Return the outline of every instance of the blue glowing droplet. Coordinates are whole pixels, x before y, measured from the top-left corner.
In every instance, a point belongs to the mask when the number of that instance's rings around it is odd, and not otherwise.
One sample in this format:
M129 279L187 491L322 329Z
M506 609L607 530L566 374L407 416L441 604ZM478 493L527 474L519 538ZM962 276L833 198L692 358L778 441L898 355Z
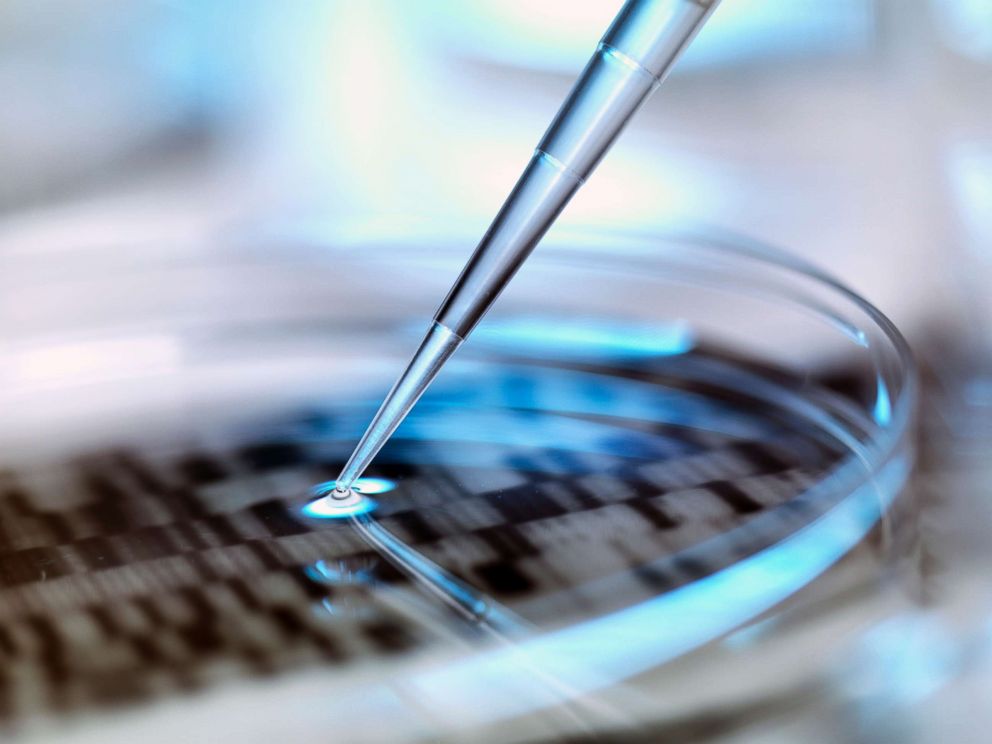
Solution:
M361 478L357 480L353 486L354 490L364 495L379 494L393 490L396 486L395 482L387 479L370 477L368 478ZM331 482L332 489L335 482Z
M368 513L374 510L378 504L367 495L387 492L395 488L396 484L391 480L380 478L360 478L353 485L353 491L361 495L359 499L342 502L334 499L329 495L334 489L337 481L328 481L318 484L311 489L312 494L315 498L302 508L303 515L311 518L324 519L331 519L349 517Z
M345 505L341 505L329 496L322 496L306 504L301 510L304 516L317 519L336 519L354 516L371 512L376 508L376 502L369 498L362 498L356 502Z
M476 331L474 338L492 346L518 353L535 352L545 354L551 352L563 357L590 358L642 358L684 354L693 348L695 341L692 331L683 321L647 325L632 323L612 323L589 319L547 319L523 317L486 323Z
M357 569L349 568L342 562L332 565L324 560L319 560L305 568L305 572L310 579L322 584L340 585L371 584L373 580L372 573L367 569Z

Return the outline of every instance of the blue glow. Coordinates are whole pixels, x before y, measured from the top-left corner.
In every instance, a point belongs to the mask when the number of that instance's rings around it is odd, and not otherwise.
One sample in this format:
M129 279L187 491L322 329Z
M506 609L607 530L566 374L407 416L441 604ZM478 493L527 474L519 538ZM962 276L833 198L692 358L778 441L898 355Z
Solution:
M353 504L343 506L328 496L322 496L304 505L301 511L304 516L317 519L338 519L355 516L372 512L377 506L375 501L366 497L359 500Z
M637 62L619 50L607 45L600 44L600 49L607 55L630 69L637 71L643 70L642 66Z
M356 480L352 487L353 490L364 495L381 494L395 489L397 484L393 481L388 479L371 477L363 477ZM312 492L313 496L322 496L327 494L336 487L336 481L333 480L320 483L313 487Z
M310 566L306 567L305 572L309 578L319 583L337 585L371 584L373 580L371 571L363 569L355 570L340 562L333 567L324 560L319 560Z
M552 353L560 357L581 359L600 358L637 358L678 355L690 351L694 345L694 337L688 325L678 321L667 324L639 325L590 319L550 319L543 317L523 317L484 323L476 330L473 341L513 353Z
M395 489L395 482L380 478L359 478L352 487L355 492L364 496L353 503L345 504L331 498L327 495L335 489L336 481L327 481L313 486L312 493L316 498L305 505L302 509L302 513L307 517L320 519L335 519L355 516L372 512L377 506L376 502L368 497L369 494L379 494Z
M644 447L674 446L659 434L639 433L604 422L578 421L569 414L595 414L683 426L740 437L768 436L769 422L687 391L666 390L641 381L620 379L601 374L571 371L565 377L557 371L514 365L501 365L495 372L491 365L455 359L447 366L444 390L430 390L393 437L392 442L455 442L460 446L439 448L435 452L419 449L416 457L442 457L438 462L472 465L481 459L479 449L467 450L465 443L485 443L509 446L531 446L619 456L643 456ZM320 441L351 440L361 435L379 400L371 399L322 423L319 429L308 428L294 436L313 437ZM625 436L622 448L616 447L618 433ZM643 447L630 447L636 439Z
M578 422L573 419L543 416L527 411L521 411L513 415L497 411L477 410L467 416L458 409L437 408L429 411L423 410L406 421L395 437L401 440L485 443L518 448L537 448L550 447L561 450L625 457L637 457L639 453L614 445L617 428L609 424L593 422ZM643 435L643 440L647 445L653 440L649 435Z
M341 583L345 575L345 572L336 568L332 568L323 560L319 560L312 566L307 568L307 573L317 580L326 581L332 583Z
M877 378L877 386L876 399L873 411L873 418L880 426L887 426L891 421L892 410L890 396L886 384L879 375Z
M379 494L393 490L396 486L396 482L382 478L367 477L358 479L354 485L353 489L365 495Z

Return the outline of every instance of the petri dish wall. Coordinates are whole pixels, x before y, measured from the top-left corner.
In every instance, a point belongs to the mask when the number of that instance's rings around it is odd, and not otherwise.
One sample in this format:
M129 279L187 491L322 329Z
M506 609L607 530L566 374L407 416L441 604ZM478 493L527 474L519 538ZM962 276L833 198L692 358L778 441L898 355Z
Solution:
M261 741L290 730L301 740L323 740L331 729L357 740L419 740L476 733L490 740L553 739L595 733L701 741L711 719L732 730L777 702L794 706L860 624L852 621L783 668L782 650L867 597L912 601L915 517L905 486L912 467L913 366L903 338L879 311L827 275L781 252L737 238L700 233L645 236L560 233L543 244L366 474L363 512L342 517L319 506L325 492L455 276L472 243L433 236L331 241L312 231L268 229L187 246L111 246L13 255L4 317L14 329L4 394L0 633L12 661L0 711L5 726L72 735L166 740L194 720L202 732Z

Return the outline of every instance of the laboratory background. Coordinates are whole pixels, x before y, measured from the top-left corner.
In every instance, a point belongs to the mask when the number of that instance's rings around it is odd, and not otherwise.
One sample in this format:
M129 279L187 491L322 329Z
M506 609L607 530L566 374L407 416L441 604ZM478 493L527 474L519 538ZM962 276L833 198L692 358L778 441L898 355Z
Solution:
M639 279L606 276L613 261L661 272L679 240L677 262L704 261L693 240L764 253L878 307L913 353L898 359L906 396L873 393L874 427L900 420L900 452L913 463L882 519L857 543L871 558L845 557L797 591L606 685L588 667L531 650L532 627L573 634L635 602L609 581L568 612L537 603L539 569L462 571L484 549L466 538L410 556L388 536L327 531L346 551L367 539L359 564L314 559L293 499L312 478L293 469L298 432L333 431L337 449L304 464L330 480L515 181L621 3L615 0L7 0L0 5L0 411L0 724L5 740L86 742L357 741L985 742L992 722L992 186L992 4L986 0L725 0L549 232L518 280L500 313L438 395L470 403L507 390L511 410L531 406L550 363L497 374L485 359L549 354L571 370L621 343L639 344L651 319L677 303ZM397 533L419 545L455 528L440 499L471 490L457 474L429 477L397 464L373 475L409 483L421 509ZM546 446L525 422L478 414L481 462L503 447ZM407 435L458 446L463 430L441 402L429 399ZM574 395L618 418L654 404L618 383L604 391L576 386ZM321 422L321 384L364 401L347 428ZM432 591L451 591L455 608L495 607L473 636L433 605ZM545 706L541 691L499 687L494 669L465 666L496 643L504 671L550 692ZM684 308L709 323L738 314L733 301L684 292ZM558 505L540 529L549 541L569 538L568 496L550 492ZM743 306L756 349L772 348L777 319ZM491 486L519 490L536 479L521 454ZM814 335L796 333L780 358L827 356ZM685 339L683 320L668 318L656 329L671 356ZM396 585L376 549L424 579ZM658 629L613 639L627 659ZM640 322L636 332L595 320L617 309ZM688 505L677 519L690 533L711 516ZM368 488L388 516L391 485L371 479ZM399 350L381 354L376 345L395 324ZM251 532L239 505L276 536ZM258 493L287 493L283 512ZM547 569L570 587L567 561ZM683 542L655 543L659 559ZM559 325L540 319L559 302ZM829 380L848 380L834 357ZM334 701L369 687L360 703ZM507 338L524 346L497 356ZM175 639L155 629L175 622Z

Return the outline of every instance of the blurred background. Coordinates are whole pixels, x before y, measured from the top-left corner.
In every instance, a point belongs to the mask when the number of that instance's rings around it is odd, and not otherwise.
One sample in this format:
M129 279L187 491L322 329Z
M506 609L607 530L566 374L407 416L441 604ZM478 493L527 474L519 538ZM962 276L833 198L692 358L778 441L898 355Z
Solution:
M288 2L87 1L32 2L8 0L0 11L0 210L5 236L44 210L63 209L63 217L88 215L87 230L164 237L232 222L283 219L343 238L456 220L482 233L618 4L610 0L519 2ZM992 10L984 0L736 0L725 2L676 70L562 218L561 225L649 230L685 219L731 228L811 257L889 312L905 330L969 312L968 326L985 322L990 207Z
M480 236L620 3L615 0L323 0L47 0L5 0L0 6L0 350L20 348L32 332L18 278L25 261L71 261L76 252L110 245L119 256L133 244L211 261L215 235L293 234L338 245L437 232L439 225ZM837 276L888 314L911 341L925 380L918 490L935 515L928 524L933 595L914 622L892 627L866 655L850 705L868 707L872 740L906 741L906 710L919 741L979 740L992 688L992 620L988 573L992 310L992 5L988 0L724 0L710 23L553 229L651 232L676 224L699 224L746 235L802 255ZM794 725L798 731L830 729L821 721ZM52 300L59 314L75 311Z

